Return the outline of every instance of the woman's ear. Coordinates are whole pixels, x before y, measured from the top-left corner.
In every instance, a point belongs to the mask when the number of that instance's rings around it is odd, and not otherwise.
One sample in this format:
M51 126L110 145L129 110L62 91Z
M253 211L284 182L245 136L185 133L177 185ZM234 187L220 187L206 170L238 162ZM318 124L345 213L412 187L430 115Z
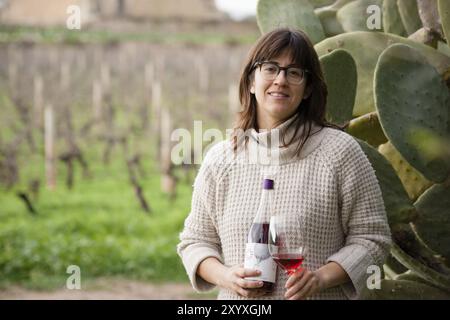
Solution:
M253 79L251 82L250 91L251 94L255 94L255 87Z
M307 87L306 87L304 92L303 99L304 100L308 99L312 93L312 87L311 85Z

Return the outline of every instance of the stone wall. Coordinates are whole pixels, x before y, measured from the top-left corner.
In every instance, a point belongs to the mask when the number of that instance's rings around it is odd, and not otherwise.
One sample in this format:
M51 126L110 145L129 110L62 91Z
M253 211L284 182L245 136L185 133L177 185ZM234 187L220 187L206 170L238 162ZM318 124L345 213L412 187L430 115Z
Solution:
M31 0L7 0L0 12L0 23L3 24L28 25L40 25L44 26L53 25L65 25L68 16L67 9L70 5L78 5L81 10L81 23L91 22L94 18L92 5L94 1L88 0L47 0L43 1Z
M142 20L153 21L165 21L169 20L202 22L219 21L226 20L226 15L218 10L215 6L214 0L138 0L47 0L43 1L33 0L2 0L5 4L0 10L0 24L7 24L45 26L54 25L65 25L68 15L66 11L69 5L79 5L81 9L81 13L82 23L89 22L97 22L104 19Z

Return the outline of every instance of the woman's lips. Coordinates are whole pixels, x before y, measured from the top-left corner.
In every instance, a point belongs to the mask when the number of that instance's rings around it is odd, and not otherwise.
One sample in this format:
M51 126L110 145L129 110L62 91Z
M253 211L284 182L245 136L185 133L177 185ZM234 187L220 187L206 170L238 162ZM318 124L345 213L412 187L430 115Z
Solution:
M284 93L278 92L270 92L268 93L272 98L277 99L288 99L289 97L290 96Z

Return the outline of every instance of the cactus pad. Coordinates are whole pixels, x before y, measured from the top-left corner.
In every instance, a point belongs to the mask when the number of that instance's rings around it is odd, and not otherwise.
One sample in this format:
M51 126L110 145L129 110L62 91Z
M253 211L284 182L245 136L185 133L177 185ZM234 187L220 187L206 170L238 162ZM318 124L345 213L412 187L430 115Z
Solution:
M450 41L450 1L446 0L438 0L438 4L439 14L441 19L442 25L447 42L448 44Z
M319 56L327 54L333 50L341 48L347 50L353 57L357 66L358 76L357 94L353 114L355 116L360 116L375 111L373 95L373 85L374 71L380 54L390 45L396 43L402 43L410 45L418 50L425 55L429 63L433 65L441 75L447 70L450 64L450 57L438 52L432 48L414 41L391 34L372 32L360 32L345 33L326 39L314 46Z
M447 273L439 272L427 266L423 263L417 259L411 256L394 243L391 250L392 255L401 263L406 267L432 285L444 290L449 291L450 289L450 275Z
M356 65L351 55L346 50L336 50L329 54L322 56L320 59L328 89L327 110L327 117L329 121L339 124L343 124L351 119L356 95L357 75ZM344 77L346 81L342 81Z
M408 163L395 148L390 142L384 144L379 146L378 150L391 164L395 170L403 185L408 194L409 198L414 201L426 190L434 184L423 176L423 175L411 166Z
M314 13L314 7L306 0L281 0L277 1L265 0L259 0L257 6L257 20L261 33L266 33L278 27L288 27L300 29L304 31L310 37L312 42L316 43L324 39L324 32L320 21Z
M347 131L351 135L368 143L374 147L378 147L379 145L387 142L387 139L383 132L376 112L372 112L354 119L350 121Z
M399 13L397 4L397 0L384 0L383 5L383 25L385 33L391 33L396 34L400 36L406 36L406 31L405 29Z
M380 285L380 290L372 290L367 298L381 300L417 300L415 299L424 300L433 300L450 299L450 293L425 283L408 280L388 280L382 279Z
M371 5L375 5L381 8L382 0L356 0L352 2L347 4L338 10L336 17L339 22L342 26L345 32L362 31L382 31L382 24L380 29L370 30L367 25L367 22L370 16L367 12L367 8Z
M319 8L314 11L321 23L326 37L334 36L339 34L344 33L344 31L341 25L338 21L336 15L337 11L338 10L331 7L326 7L322 8Z
M450 172L450 163L438 155L434 155L423 148L424 144L411 143L417 131L422 129L429 130L441 137L447 135L449 119L450 92L438 73L418 51L409 46L401 44L394 44L381 54L375 73L375 83L374 87L376 107L380 118L380 122L387 137L405 159L428 179L435 182L442 182L447 178Z
M358 139L358 141L362 149L366 154L374 169L381 189L387 213L389 224L392 225L399 223L406 223L414 220L417 214L416 210L401 183L390 163L375 149L366 143Z
M447 261L450 261L450 186L440 185L435 185L420 196L415 205L419 213L419 217L415 220L414 225L419 236L431 249L444 256Z
M407 33L410 35L422 27L422 23L419 15L417 3L416 1L406 0L397 0L398 9L405 28Z

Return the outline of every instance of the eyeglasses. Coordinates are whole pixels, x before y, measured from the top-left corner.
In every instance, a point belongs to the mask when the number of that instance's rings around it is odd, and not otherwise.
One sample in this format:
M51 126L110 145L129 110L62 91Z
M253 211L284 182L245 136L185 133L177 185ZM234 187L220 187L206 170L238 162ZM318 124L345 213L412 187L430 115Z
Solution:
M306 77L306 74L310 72L299 67L291 66L283 67L279 66L276 62L268 61L263 61L261 62L256 62L253 67L254 68L259 67L262 75L265 80L270 81L274 81L279 74L283 69L285 72L286 78L289 84L298 85L302 83Z

